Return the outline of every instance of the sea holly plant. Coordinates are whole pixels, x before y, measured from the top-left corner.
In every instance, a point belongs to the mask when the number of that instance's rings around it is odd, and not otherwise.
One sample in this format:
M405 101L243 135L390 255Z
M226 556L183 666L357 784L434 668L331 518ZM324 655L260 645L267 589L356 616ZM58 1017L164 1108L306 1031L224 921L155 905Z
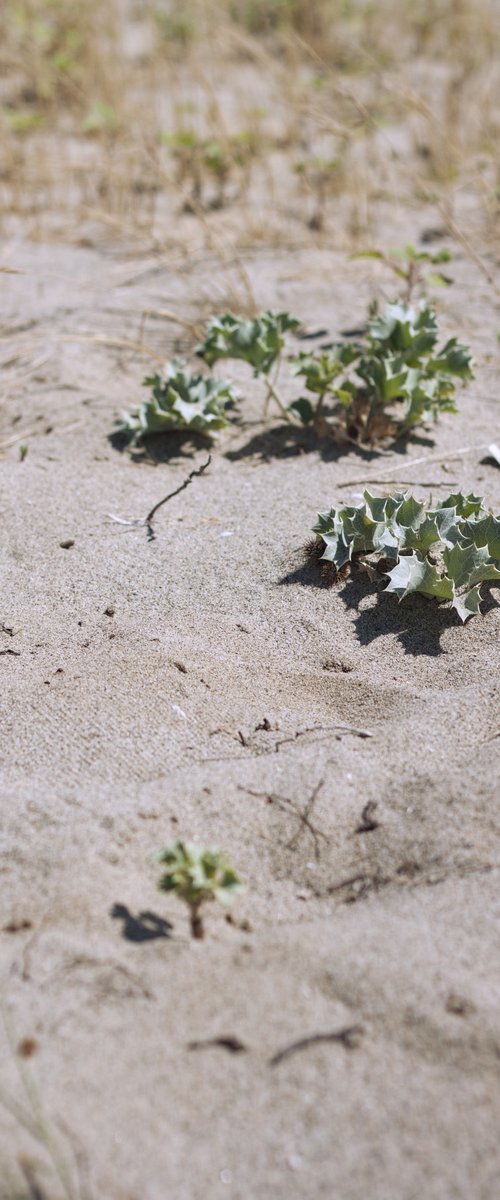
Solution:
M269 310L250 320L227 313L216 316L209 322L203 342L197 346L196 353L211 367L221 359L243 360L252 367L254 376L264 378L266 387L266 416L270 398L274 399L282 414L287 420L291 419L288 411L276 388L276 382L287 333L296 331L301 325L300 321L287 312L273 312Z
M115 432L123 435L135 445L148 435L178 431L190 431L211 437L228 424L226 411L236 405L239 397L229 381L193 372L183 360L174 359L166 365L163 373L145 377L144 385L150 387L150 395L132 414L123 414Z
M162 850L153 856L152 861L160 864L166 868L158 882L158 890L174 893L188 905L192 936L196 939L202 939L204 935L204 927L201 909L208 901L217 900L225 906L231 905L236 894L242 890L243 885L223 852L217 847L203 848L181 840L169 841Z
M454 281L440 269L442 264L450 262L452 257L450 251L445 248L435 252L417 250L412 243L406 243L404 247L390 251L386 253L376 249L371 249L356 253L352 258L369 258L381 261L404 285L404 297L407 302L411 301L414 291L418 287L420 291L425 290L426 285L441 287L447 287Z
M387 497L375 497L365 490L361 504L339 508L334 507L319 514L315 529L314 553L322 562L332 564L337 573L353 563L373 576L379 571L388 581L385 591L394 593L400 601L415 592L452 606L463 622L480 611L481 588L484 583L500 584L500 517L494 516L484 505L480 497L455 492L433 507L419 502L409 493L396 493Z
M364 342L334 346L328 354L301 355L291 359L291 371L303 377L306 390L318 397L315 404L306 397L294 402L291 407L303 423L316 426L321 415L320 434L325 433L325 417L330 427L330 433L361 444L372 444L386 437L396 438L407 435L415 425L435 420L443 412L456 412L456 380L466 382L473 377L473 364L469 349L455 338L450 339L438 350L439 333L436 312L426 301L414 307L402 302L392 304L369 321Z

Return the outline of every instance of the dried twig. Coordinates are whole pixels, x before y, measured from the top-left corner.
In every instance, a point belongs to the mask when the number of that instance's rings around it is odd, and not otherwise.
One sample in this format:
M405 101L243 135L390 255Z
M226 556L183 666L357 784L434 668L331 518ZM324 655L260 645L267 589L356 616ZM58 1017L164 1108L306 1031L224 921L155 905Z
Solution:
M194 478L200 476L207 470L211 463L211 455L209 454L207 461L198 468L193 469L180 486L164 497L152 507L144 519L137 519L127 520L110 513L108 515L111 520L119 524L131 527L146 527L149 541L154 540L156 536L154 531L152 522L158 510L171 499L187 488Z
M232 1034L228 1036L218 1036L201 1040L192 1041L188 1043L188 1050L197 1050L212 1047L220 1047L225 1049L232 1053L246 1052L247 1048L243 1042Z
M300 809L298 805L288 798L275 793L263 792L257 792L247 787L239 787L240 790L258 798L264 798L269 803L278 805L283 811L292 813L297 819L299 823L297 830L286 844L286 849L293 849L304 830L308 831L313 839L315 859L319 862L320 854L319 840L321 839L328 844L329 839L324 833L312 824L311 816L315 802L324 783L322 778L315 787L304 808Z
M144 522L147 528L148 534L148 540L153 540L155 536L152 526L152 522L156 513L162 506L189 486L193 479L200 476L207 470L211 463L211 455L209 454L207 461L198 468L192 470L181 485L158 502L153 507L147 515Z
M318 1033L296 1041L275 1054L269 1061L270 1066L276 1066L290 1056L311 1046L322 1043L335 1042L342 1044L346 1050L357 1049L364 1031L361 1026L352 1026L341 1030L327 1033Z
M361 816L360 822L356 828L355 833L359 834L373 831L378 828L380 823L374 818L374 814L377 808L377 801L370 800L364 805Z

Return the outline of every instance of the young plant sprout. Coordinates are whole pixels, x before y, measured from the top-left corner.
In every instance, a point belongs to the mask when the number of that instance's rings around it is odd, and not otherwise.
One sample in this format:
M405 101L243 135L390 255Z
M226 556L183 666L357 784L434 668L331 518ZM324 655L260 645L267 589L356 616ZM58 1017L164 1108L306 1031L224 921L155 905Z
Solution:
M344 179L344 165L341 156L333 159L326 159L318 157L313 157L296 162L293 166L293 170L300 180L307 192L313 196L313 209L306 223L311 230L320 231L324 228L327 202L329 196L337 193Z
M174 358L165 368L163 376L156 374L145 378L144 385L150 387L151 395L131 414L124 414L118 423L116 432L124 435L135 445L148 435L182 430L191 431L210 437L227 425L226 409L236 405L238 397L231 384L226 380L200 374L193 374L187 364Z
M438 331L436 313L425 301L414 307L401 302L390 305L379 315L369 321L364 343L337 346L327 355L301 355L291 360L292 370L304 378L306 390L319 397L315 406L308 398L295 401L291 407L303 423L315 425L321 413L321 434L326 431L324 416L330 417L330 431L347 434L348 439L363 444L371 444L387 437L406 436L415 425L437 419L441 412L457 412L455 400L456 378L465 382L473 378L471 354L467 347L453 337L437 351ZM333 403L325 415L324 402L328 396Z
M242 890L242 883L223 852L217 847L203 848L180 840L170 842L151 860L167 867L157 884L160 891L173 892L186 903L189 909L192 936L196 939L202 939L204 935L204 928L201 910L205 903L215 899L227 906L232 904L235 895Z
M354 254L352 258L370 258L380 260L405 285L404 298L407 302L411 301L414 291L417 286L424 290L426 284L439 287L448 286L454 281L440 270L426 269L440 266L451 261L451 252L445 248L433 253L426 251L417 251L412 243L406 243L403 248L393 250L388 253L373 249Z
M303 378L305 387L316 399L315 405L307 397L301 397L290 405L291 410L296 413L303 424L313 424L317 433L328 432L328 425L324 421L322 414L323 403L327 395L335 391L334 382L358 356L358 350L353 346L346 343L318 353L302 352L290 360L292 374Z
M455 492L434 507L420 503L409 493L398 493L378 499L365 490L363 502L357 505L330 509L319 514L314 530L317 538L311 549L312 554L326 564L332 564L337 574L353 563L373 577L379 571L388 581L385 591L394 593L400 601L411 593L418 592L441 603L449 603L463 622L480 611L482 583L500 583L500 519L486 509L480 497Z
M222 208L226 201L226 186L237 170L239 179L243 176L243 186L249 182L249 169L251 161L257 153L257 140L251 131L244 130L236 134L205 138L200 136L193 130L188 127L172 134L161 133L160 138L162 143L168 147L177 167L177 183L181 186L188 183L190 190L186 208L206 205L207 183L214 183L216 190L209 207Z
M204 340L196 349L197 354L211 367L221 359L235 359L247 362L253 369L254 376L264 378L267 391L265 409L266 416L271 397L275 401L283 416L290 421L289 412L279 394L276 385L286 333L297 330L302 322L286 312L273 312L268 310L251 319L246 319L227 313L215 317L209 322Z

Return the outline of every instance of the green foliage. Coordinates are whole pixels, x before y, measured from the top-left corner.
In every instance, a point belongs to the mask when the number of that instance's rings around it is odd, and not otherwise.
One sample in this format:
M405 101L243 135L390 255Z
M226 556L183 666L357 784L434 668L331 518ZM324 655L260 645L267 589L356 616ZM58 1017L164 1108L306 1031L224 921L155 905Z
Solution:
M319 514L314 530L323 548L322 560L333 564L338 572L353 560L370 572L376 566L388 579L386 591L395 593L400 601L413 592L451 603L463 622L479 611L481 583L500 581L500 519L486 509L481 498L473 495L452 494L433 508L419 502L408 493L396 493L388 497L377 498L364 491L364 502L357 505L331 509Z
M77 0L15 0L0 6L0 22L4 22L2 32L5 46L14 51L17 70L21 72L23 87L18 93L26 92L29 106L40 106L47 111L55 104L64 102L65 106L80 108L88 103L89 83L96 82L95 55L96 36L107 24L108 14L101 11L107 6L97 4L97 0L86 0L85 4Z
M345 181L345 170L344 157L347 146L347 139L339 148L337 156L329 159L313 156L294 162L292 169L305 187L315 198L314 207L307 222L310 229L320 230L324 227L326 206L329 194L334 194L342 187Z
M285 343L285 334L300 328L300 321L286 312L274 312L267 310L253 319L245 319L229 313L214 317L208 325L204 341L197 347L196 352L211 368L219 359L238 359L247 362L253 369L255 375L268 374L279 359Z
M195 350L211 368L219 359L238 359L249 363L256 376L265 376L268 403L272 397L286 419L313 426L319 436L334 436L363 444L372 444L384 438L405 436L417 424L436 420L441 412L455 412L456 380L464 382L472 378L472 359L468 348L453 337L438 349L438 323L434 310L426 301L413 307L403 302L392 304L369 321L364 342L342 343L313 352L302 352L289 358L291 373L302 379L308 396L301 395L286 408L276 385L286 334L300 328L300 321L288 313L267 311L250 320L227 312L209 321L204 340Z
M94 135L102 133L116 133L119 126L119 121L115 109L110 105L99 101L95 101L84 120L83 125L83 132L88 135Z
M303 378L305 388L318 398L315 408L307 397L301 397L290 405L292 412L296 413L303 424L317 424L325 395L334 391L334 382L350 363L357 358L357 350L348 344L335 346L332 350L318 353L302 352L290 360L292 374Z
M14 109L6 106L0 109L1 116L12 133L16 135L30 134L33 130L43 126L45 122L44 115L35 111Z
M237 396L231 384L225 380L192 373L185 362L175 359L166 365L164 376L157 374L146 377L143 383L151 388L151 395L131 414L123 414L115 432L126 435L135 445L145 436L177 430L188 430L210 436L227 425L226 408L237 403Z
M191 128L184 128L173 133L161 132L160 141L169 148L171 154L177 165L178 183L190 183L192 200L201 203L207 182L214 182L217 186L217 194L211 206L223 206L225 198L225 186L235 169L248 169L251 161L257 153L259 142L258 135L251 130L243 130L235 134L218 137L201 137Z
M157 885L161 891L173 892L188 905L190 910L191 926L194 937L203 937L203 926L200 915L200 909L203 904L214 899L227 906L231 904L235 896L242 888L242 883L223 852L217 847L202 848L180 840L170 841L152 860L166 867Z
M155 10L154 15L158 30L163 39L168 43L172 42L178 49L179 45L187 47L196 39L198 31L195 10L188 4L184 4L181 13L160 7Z
M229 11L232 19L253 34L263 34L282 29L293 29L300 33L320 33L323 27L323 3L319 0L309 0L306 5L303 0L230 0Z
M441 412L455 412L456 379L465 382L473 377L471 355L467 347L453 337L438 351L438 326L435 311L424 301L414 308L401 302L389 306L369 322L365 341L356 345L339 345L329 354L301 356L292 360L292 371L304 377L306 389L314 393L320 392L320 401L315 411L310 404L303 417L295 401L293 408L302 420L314 420L326 396L334 402L330 413L337 425L343 426L350 439L363 443L372 443L385 437L405 436L416 424L437 419Z
M412 243L406 243L403 248L392 250L387 254L375 249L371 249L353 255L354 258L367 258L376 259L384 263L395 276L405 284L405 299L409 302L416 286L423 290L426 284L439 287L451 285L452 280L440 270L425 270L426 266L435 268L451 261L451 252L445 248L433 253L429 251L417 251Z

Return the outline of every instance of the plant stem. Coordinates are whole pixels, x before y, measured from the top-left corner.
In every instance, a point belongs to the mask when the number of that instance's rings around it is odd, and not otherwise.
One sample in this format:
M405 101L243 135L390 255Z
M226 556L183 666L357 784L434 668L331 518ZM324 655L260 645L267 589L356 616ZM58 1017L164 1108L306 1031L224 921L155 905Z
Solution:
M200 906L192 906L190 913L191 932L194 939L200 940L204 938L204 929L203 920L200 911Z
M326 393L325 391L320 394L316 407L315 414L315 422L320 417Z
M264 415L265 419L267 419L268 408L270 398L274 399L284 418L289 423L291 423L291 419L290 414L274 385L270 380L266 378L267 393L266 397Z

